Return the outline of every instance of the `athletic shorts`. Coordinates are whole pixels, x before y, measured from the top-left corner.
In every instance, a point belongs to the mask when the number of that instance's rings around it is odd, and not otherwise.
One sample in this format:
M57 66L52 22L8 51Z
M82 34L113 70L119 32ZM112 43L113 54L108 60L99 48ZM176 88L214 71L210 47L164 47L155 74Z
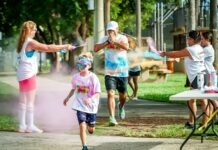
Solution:
M105 86L107 91L110 90L118 90L119 93L125 93L127 90L128 77L117 77L106 75L105 78Z
M192 87L194 89L198 89L198 85L197 76L196 76L192 83L191 82L190 87ZM204 76L204 86L205 86L207 81L206 80L206 75L207 77L206 73Z
M135 71L137 72L133 71L129 71L129 76L139 76L141 71Z
M30 78L20 81L19 82L19 90L22 92L29 92L35 89L36 89L36 75L35 75Z
M83 122L86 122L89 127L94 127L96 123L96 114L92 114L84 112L78 111L77 112L77 117L79 124Z

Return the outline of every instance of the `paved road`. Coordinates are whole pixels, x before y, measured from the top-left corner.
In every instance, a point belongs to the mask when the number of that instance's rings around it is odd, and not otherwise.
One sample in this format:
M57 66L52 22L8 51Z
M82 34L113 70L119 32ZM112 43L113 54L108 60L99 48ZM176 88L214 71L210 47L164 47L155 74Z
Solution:
M12 132L0 132L0 149L3 150L81 150L81 146L80 142L79 135L72 134L54 133L32 134L20 134ZM92 136L94 135L88 137L88 141L90 150L178 150L180 145L183 140L179 139L151 138L137 138L113 136ZM184 148L184 150L217 150L218 145L212 141L206 141L202 144L199 140L191 140L191 144L187 144Z
M53 150L61 150L59 149L68 150L74 150L81 149L81 145L78 133L78 127L75 114L68 105L67 107L62 105L63 98L66 96L70 88L69 84L54 81L46 78L38 77L38 91L36 103L36 123L47 132L42 134L19 134L12 132L0 132L0 149L3 150ZM124 137L98 136L92 135L88 137L88 142L91 147L91 150L152 150L173 150L178 149L183 140L184 139L167 139L145 138L130 138ZM139 101L129 101L126 106L126 112L128 117L139 117L172 116L187 117L187 109L185 105L169 104L164 103L138 100ZM202 145L199 140L192 140L183 148L189 150L217 149L218 143L211 141L206 141ZM16 103L4 103L0 105L0 113L4 112L16 114ZM98 116L108 116L106 104L106 97L103 93ZM0 81L9 84L13 86L18 87L15 76L0 76Z

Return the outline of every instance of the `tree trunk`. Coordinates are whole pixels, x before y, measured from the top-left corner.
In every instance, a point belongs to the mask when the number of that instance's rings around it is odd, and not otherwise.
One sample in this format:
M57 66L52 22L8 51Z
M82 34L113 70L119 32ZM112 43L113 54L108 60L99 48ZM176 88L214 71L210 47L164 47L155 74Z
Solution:
M202 2L199 0L195 0L195 12L196 16L195 14L196 18L196 26L200 26L203 27L203 26L200 21L201 21L201 12L204 13L201 11L201 7L199 7L204 5L199 4Z
M84 44L85 42L84 43L82 36L81 38L80 32L82 32L83 36L86 37L87 31L85 23L84 24L83 26L82 23L83 22L78 22L77 21L76 26L77 27L73 28L72 37L73 44L74 46L78 46ZM84 47L79 47L74 50L69 52L69 57L68 64L69 68L72 68L69 71L73 69L74 69L76 58L77 60L78 55L82 52ZM84 27L81 27L82 26Z
M190 22L191 20L190 25L190 30L195 30L196 28L196 22L195 9L195 0L190 0Z
M79 37L80 35L82 39L84 42L87 37L88 27L88 22L87 24L88 18L84 17L80 20L82 21L79 27L78 33L79 31Z
M107 24L110 20L110 10L111 0L105 0L104 6L105 10L104 17L104 24L106 27ZM106 32L106 31L105 30L105 32Z
M213 37L212 42L215 52L215 60L214 65L217 70L218 68L218 51L217 36L217 0L211 0L210 3L210 28L213 33Z

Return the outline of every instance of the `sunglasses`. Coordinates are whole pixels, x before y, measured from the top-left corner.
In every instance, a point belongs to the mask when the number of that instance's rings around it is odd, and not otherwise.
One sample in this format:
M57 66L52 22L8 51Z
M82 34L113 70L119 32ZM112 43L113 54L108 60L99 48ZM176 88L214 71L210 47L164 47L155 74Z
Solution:
M76 66L78 70L82 70L86 68L88 66L85 64L77 63Z

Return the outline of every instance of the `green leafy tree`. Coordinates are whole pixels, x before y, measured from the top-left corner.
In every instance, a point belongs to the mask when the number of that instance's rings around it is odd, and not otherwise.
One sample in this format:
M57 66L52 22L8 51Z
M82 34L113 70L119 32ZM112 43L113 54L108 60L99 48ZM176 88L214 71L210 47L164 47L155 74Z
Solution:
M59 44L60 43L73 43L74 45L78 45L82 44L85 39L93 33L93 12L87 9L87 0L82 1L78 0L1 0L0 7L0 31L3 32L5 37L10 37L19 33L19 30L22 23L27 20L32 20L37 23L38 32L37 37L40 41L48 44L53 43ZM136 1L130 0L111 0L111 13L110 11L111 20L115 20L119 22L120 26L120 30L124 30L130 33L135 33L135 26L134 21L135 23ZM147 23L153 12L156 0L141 0L142 20L142 28L145 29L147 25ZM68 64L72 65L75 53L79 53L81 51L74 51L69 53L69 57ZM57 53L54 53L49 56L54 63L57 59ZM166 0L165 3L172 2L174 0Z

